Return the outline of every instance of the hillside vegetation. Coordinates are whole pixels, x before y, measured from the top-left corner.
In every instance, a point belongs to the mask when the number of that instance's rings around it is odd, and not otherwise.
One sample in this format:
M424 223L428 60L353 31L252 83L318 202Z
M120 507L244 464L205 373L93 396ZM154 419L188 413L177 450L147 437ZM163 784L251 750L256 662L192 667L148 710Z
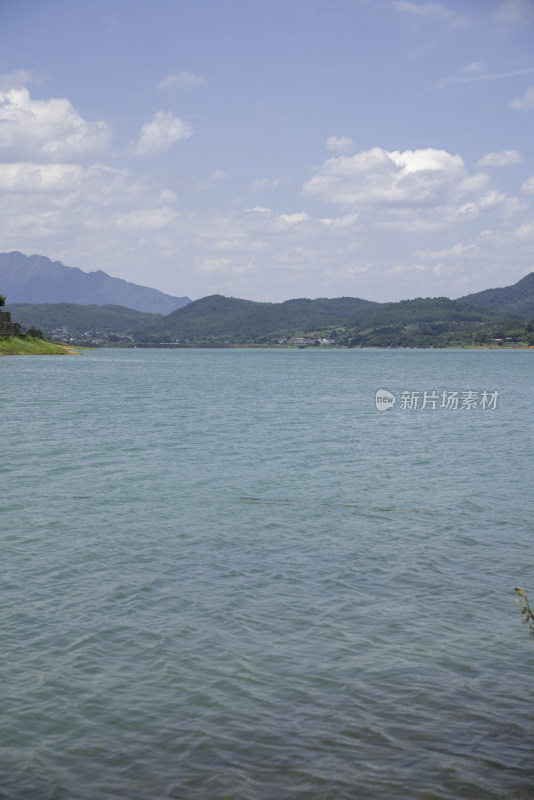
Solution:
M453 300L446 298L419 298L392 303L379 303L351 297L310 299L300 298L278 303L265 303L218 295L212 295L190 303L166 315L140 312L118 305L36 304L12 303L7 309L23 326L40 328L47 336L63 337L70 341L117 344L172 344L177 346L285 345L289 343L319 344L319 340L327 340L344 347L432 347L527 344L534 345L534 272L513 286L491 290Z
M358 346L399 347L439 347L486 343L495 338L505 338L512 335L512 331L523 332L524 325L499 312L445 298L416 299L385 304L363 311L354 324L339 332L337 343L352 347Z
M154 342L183 340L187 339L197 341L224 340L232 343L267 342L270 338L295 335L323 330L333 326L347 324L363 309L377 304L356 298L318 299L314 300L304 299L289 300L282 303L264 303L214 295L193 302L151 323L144 323L134 333L134 339Z
M163 315L143 312L116 305L80 305L72 303L43 304L19 303L11 303L6 308L11 314L12 318L18 321L24 327L38 327L49 335L55 332L59 333L64 329L77 338L88 332L93 334L123 338L130 336L139 326L160 319L164 319Z
M5 355L63 355L67 352L63 346L41 339L29 337L24 338L14 337L0 337L0 356Z
M394 303L378 304L351 298L288 301L280 304L258 303L215 295L195 302L135 331L134 338L138 341L213 344L263 344L282 343L290 337L326 338L346 347L421 347L481 344L499 337L506 338L525 337L524 324L497 311L445 298L421 298Z
M534 318L534 273L530 273L513 285L505 287L485 290L478 293L467 295L457 301L482 306L490 309L525 318Z

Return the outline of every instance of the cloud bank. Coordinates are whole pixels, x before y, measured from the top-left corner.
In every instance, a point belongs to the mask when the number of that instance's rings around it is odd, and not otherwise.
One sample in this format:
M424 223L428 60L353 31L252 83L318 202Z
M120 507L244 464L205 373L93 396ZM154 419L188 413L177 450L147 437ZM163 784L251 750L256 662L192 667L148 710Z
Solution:
M512 256L527 272L532 263L534 215L529 199L534 192L532 177L523 178L520 197L507 194L492 176L519 165L525 157L516 149L481 153L473 171L460 155L441 148L387 149L377 146L355 152L355 142L348 136L328 136L325 144L331 155L298 181L289 176L241 180L219 168L193 178L160 167L152 172L149 156L164 156L194 134L191 124L169 111L158 111L142 126L139 135L124 152L112 151L113 128L107 121L88 121L66 98L35 99L16 83L29 76L18 74L0 94L0 237L2 248L41 253L87 269L102 268L119 277L151 284L164 291L196 297L216 292L258 299L286 299L291 296L352 295L384 300L405 296L406 279L415 276L421 293L459 295L470 290L469 281L484 273L483 285L498 285L499 269L506 269Z

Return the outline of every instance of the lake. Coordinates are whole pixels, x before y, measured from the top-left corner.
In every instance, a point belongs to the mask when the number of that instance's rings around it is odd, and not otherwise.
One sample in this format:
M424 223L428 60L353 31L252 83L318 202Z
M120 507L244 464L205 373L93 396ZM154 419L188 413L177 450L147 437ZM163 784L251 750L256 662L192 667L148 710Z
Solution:
M4 357L0 360L1 468L0 515L2 563L0 693L0 797L12 800L197 799L440 800L534 797L533 704L534 644L515 604L514 586L520 585L534 602L532 351L466 350L309 350L97 350L77 356ZM382 389L394 396L395 405L377 411L376 394Z

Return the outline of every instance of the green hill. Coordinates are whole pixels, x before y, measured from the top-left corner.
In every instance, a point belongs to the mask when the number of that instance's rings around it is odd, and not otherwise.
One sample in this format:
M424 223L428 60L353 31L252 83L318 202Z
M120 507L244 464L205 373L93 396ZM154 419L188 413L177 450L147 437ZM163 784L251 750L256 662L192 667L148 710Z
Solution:
M530 273L513 285L505 287L486 290L459 298L457 302L468 303L480 306L529 319L534 318L534 273Z
M337 338L337 342L346 346L411 347L440 347L474 343L482 343L489 341L501 331L503 337L517 327L518 322L499 312L442 297L442 298L420 298L392 303L382 304L374 308L363 310L355 322L344 330Z
M55 331L61 331L64 327L71 336L80 336L87 331L91 332L95 335L116 335L120 337L127 337L145 321L150 322L159 318L163 318L163 315L147 313L116 305L80 305L72 303L43 304L21 303L13 303L6 306L6 310L10 311L13 319L19 322L24 328L35 327L40 329L47 335L51 335Z
M236 343L269 341L273 337L289 336L321 331L335 326L347 324L365 309L378 304L356 298L316 299L296 299L278 303L265 303L213 295L193 302L156 321L144 323L135 331L134 336L139 341L178 341L189 340L201 342L220 340Z

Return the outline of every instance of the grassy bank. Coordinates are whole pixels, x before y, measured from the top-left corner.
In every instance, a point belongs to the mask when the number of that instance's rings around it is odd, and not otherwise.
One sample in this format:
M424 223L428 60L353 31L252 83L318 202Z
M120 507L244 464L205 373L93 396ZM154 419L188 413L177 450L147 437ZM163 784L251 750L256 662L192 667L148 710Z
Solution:
M49 354L58 355L66 353L65 347L60 345L46 340L27 337L23 339L16 337L2 337L0 339L0 356L5 355L34 355Z

